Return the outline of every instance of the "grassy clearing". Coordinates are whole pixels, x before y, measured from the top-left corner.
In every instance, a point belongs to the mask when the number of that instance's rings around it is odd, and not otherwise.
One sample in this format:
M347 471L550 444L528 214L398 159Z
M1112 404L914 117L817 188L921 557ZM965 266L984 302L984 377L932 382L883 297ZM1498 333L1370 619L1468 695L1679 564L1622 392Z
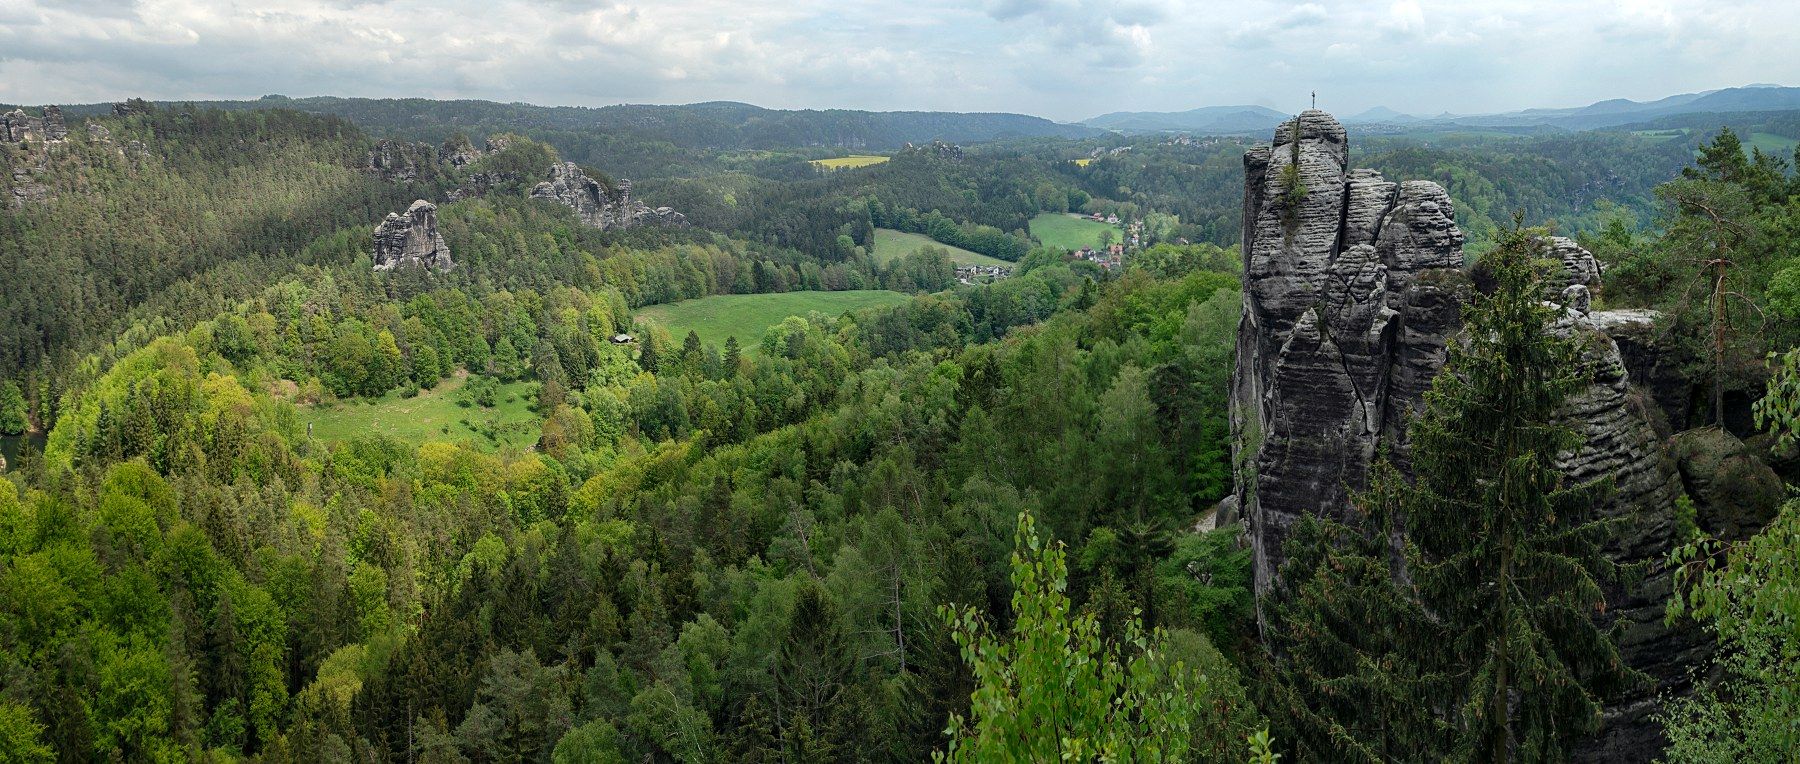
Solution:
M433 441L472 442L481 448L491 450L503 447L528 447L536 442L540 433L540 420L530 407L536 398L538 382L514 382L498 386L492 409L471 403L466 407L460 404L469 398L462 393L467 378L454 378L441 381L437 387L407 399L395 390L375 400L356 399L300 408L301 422L313 426L313 437L322 440L345 440L376 433L415 444Z
M1094 221L1077 215L1066 213L1042 213L1030 220L1030 233L1046 246L1060 248L1071 251L1078 250L1084 246L1099 247L1101 232L1109 230L1113 232L1115 242L1122 240L1123 230L1118 226Z
M923 235L882 228L877 228L875 232L875 256L882 262L890 262L917 251L927 245L946 250L954 263L966 265L1012 266L1010 262L938 242Z
M1756 132L1751 134L1746 142L1746 149L1753 147L1781 159L1791 159L1795 148L1800 142L1793 138L1765 132Z
M803 316L814 311L833 316L863 308L898 304L910 298L906 294L884 290L859 290L832 292L795 292L768 294L722 295L646 307L637 312L637 322L662 326L678 343L691 329L702 341L722 348L726 339L734 335L746 349L756 346L768 330L790 316Z
M813 165L828 169L836 169L866 167L889 161L890 157L873 155L853 155L849 156L815 160L810 160Z
M1095 160L1091 158L1080 158L1072 160L1078 167L1085 167Z

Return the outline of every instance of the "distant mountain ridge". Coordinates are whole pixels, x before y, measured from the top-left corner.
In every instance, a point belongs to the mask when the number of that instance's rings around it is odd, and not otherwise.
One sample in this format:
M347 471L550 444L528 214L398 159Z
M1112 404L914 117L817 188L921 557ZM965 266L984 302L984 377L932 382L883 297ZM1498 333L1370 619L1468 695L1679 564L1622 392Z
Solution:
M1267 107L1252 105L1234 106L1208 106L1180 112L1115 112L1084 120L1082 124L1094 127L1125 132L1181 131L1186 132L1219 133L1263 132L1293 116Z
M1675 95L1643 102L1614 98L1575 108L1536 108L1500 113L1464 115L1443 114L1433 117L1416 117L1378 106L1344 120L1348 123L1405 125L1411 127L1494 127L1505 128L1540 127L1585 130L1622 126L1676 115L1710 113L1735 113L1800 110L1800 87L1759 84ZM1087 119L1082 124L1123 132L1175 131L1218 134L1262 133L1294 115L1258 106L1213 106L1178 112L1118 112Z
M1022 114L907 111L881 112L839 109L819 110L778 110L725 100L682 105L543 106L478 100L376 99L323 96L299 98L273 95L254 100L158 102L163 105L187 103L230 110L281 108L346 117L372 132L404 131L409 133L519 131L528 129L617 131L637 133L685 148L756 149L814 146L881 151L936 140L971 143L1013 138L1051 137L1076 138L1098 135L1101 130ZM111 105L68 106L70 114L108 113Z

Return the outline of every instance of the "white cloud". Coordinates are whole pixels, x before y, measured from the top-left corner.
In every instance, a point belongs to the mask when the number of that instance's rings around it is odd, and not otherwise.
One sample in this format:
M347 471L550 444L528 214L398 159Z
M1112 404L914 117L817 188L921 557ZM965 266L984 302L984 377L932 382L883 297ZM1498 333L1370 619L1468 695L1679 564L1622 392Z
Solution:
M1610 97L1644 98L1763 80L1800 84L1800 58L1787 54L1800 25L1787 0L1610 0L1603 2L1408 0L1242 0L1196 3L1167 0L996 0L973 7L964 0L787 0L773 4L728 0L132 0L0 0L0 101L30 103L108 100L136 96L166 99L254 97L265 93L453 97L582 105L731 99L778 107L917 108L1021 111L1068 119L1114 110L1180 109L1209 104L1256 103L1295 109L1316 88L1323 106L1349 112L1379 104L1426 114L1579 104Z

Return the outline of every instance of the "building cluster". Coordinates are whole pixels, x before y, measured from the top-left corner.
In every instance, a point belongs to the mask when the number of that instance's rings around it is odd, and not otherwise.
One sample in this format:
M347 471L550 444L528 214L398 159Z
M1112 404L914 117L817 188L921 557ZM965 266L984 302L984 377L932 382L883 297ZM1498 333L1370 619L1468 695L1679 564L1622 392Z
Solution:
M965 285L969 284L990 283L1008 278L1012 273L1012 268L1007 266L979 265L956 265L955 272L958 282Z
M1126 246L1121 243L1114 243L1103 248L1097 249L1090 246L1085 246L1073 254L1074 258L1091 262L1107 270L1113 270L1122 268Z

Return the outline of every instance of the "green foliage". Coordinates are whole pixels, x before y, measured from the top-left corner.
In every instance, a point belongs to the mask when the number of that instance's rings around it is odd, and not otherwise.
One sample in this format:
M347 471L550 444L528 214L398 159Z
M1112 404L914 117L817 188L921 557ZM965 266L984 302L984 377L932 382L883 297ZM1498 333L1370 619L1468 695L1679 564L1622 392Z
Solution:
M1012 626L1010 636L998 636L974 608L943 609L978 683L972 695L969 720L953 713L947 734L953 736L945 752L933 757L940 761L1050 761L1054 760L1181 761L1186 754L1193 717L1207 690L1177 681L1172 689L1160 687L1155 672L1157 635L1145 635L1134 617L1114 642L1104 639L1093 613L1077 613L1064 592L1067 573L1066 554L1060 544L1041 541L1030 514L1020 514L1012 559Z
M1360 498L1363 528L1352 530L1330 523L1304 525L1295 535L1292 582L1272 633L1286 633L1277 649L1293 647L1282 685L1292 693L1299 742L1314 751L1343 750L1366 760L1386 760L1394 750L1471 761L1546 760L1562 757L1575 737L1595 728L1602 700L1641 677L1623 667L1614 638L1594 622L1605 603L1601 584L1621 574L1600 552L1606 526L1590 514L1607 484L1567 485L1555 457L1580 445L1571 429L1556 423L1565 399L1588 384L1575 338L1555 327L1555 309L1543 303L1536 269L1543 238L1528 231L1513 231L1485 261L1497 284L1465 311L1467 339L1453 345L1410 431L1414 478L1409 484L1391 467L1379 467L1368 493ZM1404 537L1404 556L1397 558L1391 539ZM1403 562L1407 578L1399 583L1392 572Z
M44 764L55 760L55 751L41 739L45 726L38 722L30 706L12 702L0 702L0 760L12 764Z
M0 380L0 435L19 435L29 427L28 410L26 402L17 383L11 380Z

